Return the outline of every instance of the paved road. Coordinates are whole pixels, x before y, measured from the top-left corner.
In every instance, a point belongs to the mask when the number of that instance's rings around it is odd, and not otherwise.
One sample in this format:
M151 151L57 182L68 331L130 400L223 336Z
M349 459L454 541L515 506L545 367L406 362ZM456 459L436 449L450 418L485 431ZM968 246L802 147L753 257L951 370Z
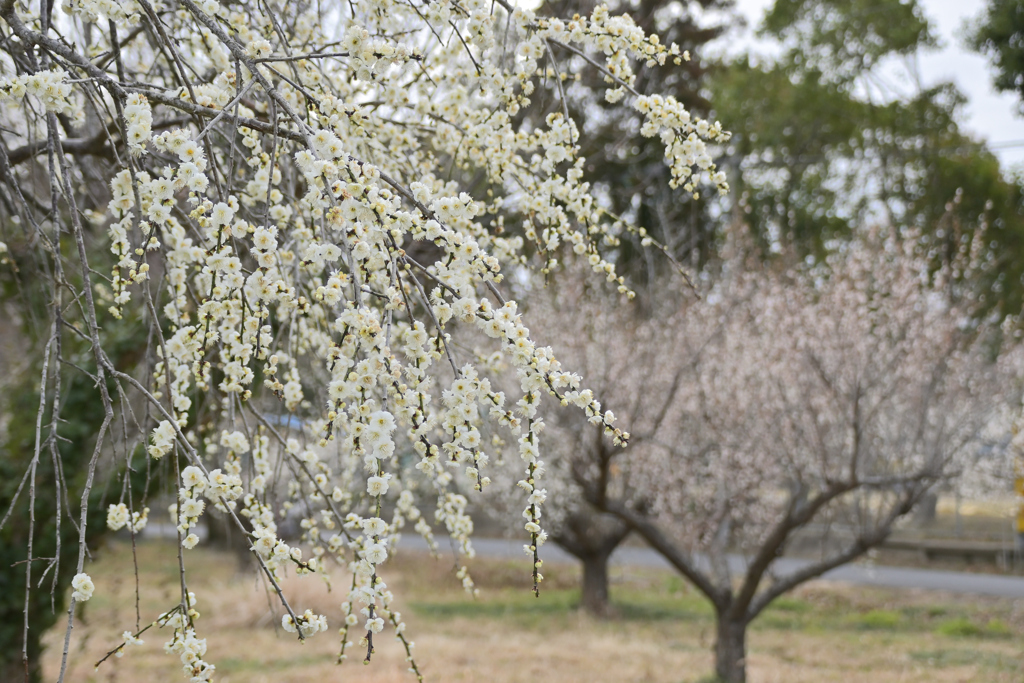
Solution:
M884 587L939 590L961 593L1024 599L1024 578L948 571L852 564L832 570L823 575L820 580ZM648 548L632 547L621 547L612 555L611 564L623 566L669 568L669 564L659 555ZM478 538L472 541L478 556L496 558L524 558L523 541ZM541 555L546 562L574 562L575 558L549 542L542 548ZM810 563L796 558L781 558L775 562L774 571L780 578ZM405 533L397 550L426 550L426 544L419 536ZM728 558L731 571L738 573L743 571L745 563L741 556L733 555ZM445 539L439 539L443 551L446 546Z

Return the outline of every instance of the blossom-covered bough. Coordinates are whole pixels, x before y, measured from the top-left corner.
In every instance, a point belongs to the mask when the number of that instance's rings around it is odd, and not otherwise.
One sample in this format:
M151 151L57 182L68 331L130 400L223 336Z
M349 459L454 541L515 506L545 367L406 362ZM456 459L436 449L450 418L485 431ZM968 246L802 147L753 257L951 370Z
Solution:
M537 589L543 540L539 398L546 392L577 406L619 444L627 439L591 392L531 336L514 302L503 294L503 274L537 264L550 269L569 250L628 295L624 282L603 254L629 226L602 211L585 180L576 144L581 133L564 102L574 71L596 69L608 82L607 100L633 107L643 116L642 134L663 139L674 188L695 193L701 178L725 192L725 176L715 170L709 147L728 138L719 125L693 117L673 98L641 95L632 89L635 65L653 69L688 57L600 6L588 17L545 19L501 1L218 2L214 0L73 0L63 3L0 1L0 220L10 261L37 264L39 277L25 285L43 292L49 313L34 456L18 494L35 497L35 468L59 441L62 375L87 372L104 407L76 516L80 547L59 677L66 668L76 603L93 594L86 568L86 515L97 471L123 467L125 487L107 514L108 528L141 531L149 514L131 490L129 472L163 468L178 482L173 514L179 540L180 602L155 618L192 681L212 678L186 572L198 522L214 508L246 533L258 564L284 606L283 627L304 640L329 627L323 616L290 604L278 581L285 570L316 574L330 558L352 569L339 660L346 656L350 628L362 632L367 660L375 637L389 622L409 652L403 624L379 571L406 522L437 546L418 504L436 500L434 516L464 555L472 555L465 489L487 486L485 435L502 428L520 440L524 516ZM141 361L128 367L109 354L107 329L138 320ZM495 353L515 367L521 391L507 398L488 378ZM287 510L299 515L309 556L281 539L276 525ZM451 344L454 326L476 329L487 343L469 349ZM61 351L73 341L88 351L71 359ZM138 639L139 623L112 654Z

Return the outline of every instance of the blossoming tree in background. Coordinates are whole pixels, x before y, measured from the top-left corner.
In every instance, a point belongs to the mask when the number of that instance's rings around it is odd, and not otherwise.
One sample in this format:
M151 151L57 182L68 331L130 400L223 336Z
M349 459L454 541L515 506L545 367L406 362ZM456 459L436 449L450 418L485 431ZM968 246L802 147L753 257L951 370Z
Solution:
M575 334L554 339L557 354L587 379L587 390L603 398L605 407L613 407L616 423L631 431L639 412L648 413L651 404L640 401L644 384L625 381L638 368L665 370L676 355L671 338L659 340L667 343L651 343L646 335L657 329L664 333L680 320L662 315L665 302L648 302L642 290L633 306L609 309L616 295L578 268L568 268L543 282L535 282L526 313L538 335L554 333L568 324ZM574 477L574 467L594 461L605 462L624 449L594 435L586 415L567 407L549 406L545 429L545 448L548 464L545 479L545 531L553 542L578 560L581 566L580 607L597 618L614 615L609 592L609 559L630 533L629 526L613 514L602 511L589 502ZM516 442L503 443L494 477L496 484L487 491L487 507L500 520L512 518L517 508L516 482L521 479ZM676 311L695 295L677 278L665 276L658 279L657 293L674 303L667 306ZM620 473L619 464L609 464L605 474ZM513 534L518 526L511 519L505 527ZM638 435L630 431L630 443L635 443ZM598 484L599 488L610 485L610 479Z
M608 307L607 293L579 279L565 283L555 304L530 310L535 318L557 326L572 322L582 333L559 345L559 352L610 397L606 404L632 436L623 450L567 412L549 420L548 434L559 454L546 485L562 506L572 499L565 490L579 490L593 509L611 514L648 543L712 602L717 621L716 676L731 683L746 681L746 633L748 625L778 596L879 546L925 494L969 469L993 423L1020 402L1020 349L999 347L1000 327L972 320L973 297L951 284L969 257L934 271L922 241L864 234L815 267L785 268L734 252L698 296L670 295L672 284L664 283L665 298L645 313ZM779 568L776 559L793 548L807 559L796 568ZM556 519L595 514L576 504ZM596 523L593 529L614 547L617 537Z
M382 574L396 531L407 522L431 539L418 501L436 500L434 519L471 555L470 523L457 477L469 488L487 486L487 454L479 434L484 419L508 431L522 446L526 528L539 584L541 521L540 397L550 393L575 406L619 444L627 440L600 404L529 330L503 285L504 273L571 251L626 295L625 284L602 254L629 227L603 213L584 177L577 125L562 99L530 100L541 80L561 84L576 69L596 70L608 83L606 97L643 115L642 135L662 139L673 188L694 193L702 180L725 191L708 146L727 138L719 126L691 115L675 100L634 91L634 67L657 69L688 57L599 6L588 17L538 18L505 2L217 2L213 0L72 0L65 4L1 0L0 5L0 231L12 288L38 308L39 397L30 456L8 510L75 490L76 505L55 510L77 534L75 567L32 557L32 542L43 530L28 513L22 669L32 676L28 595L42 574L74 576L59 676L64 679L77 603L93 595L86 554L96 479L120 472L118 492L105 511L109 528L138 532L146 525L148 484L162 475L173 482L181 596L161 614L139 617L112 652L134 643L148 621L165 631L190 680L209 680L213 673L188 577L188 551L200 542L195 526L215 508L249 536L255 560L283 606L283 627L303 640L329 627L322 615L290 602L278 583L283 572L319 573L328 560L350 567L353 577L339 659L359 640L369 661L375 636L388 627L410 648ZM91 431L75 489L62 479L62 387L70 377L86 377L103 414ZM270 492L281 489L301 516L305 549L282 540ZM514 395L497 392L476 357L496 352L505 355L519 382ZM477 351L452 348L449 334L459 326L477 328L488 341ZM132 354L113 356L111 331L132 328ZM57 471L52 486L35 486L48 461ZM132 488L140 471L148 483Z

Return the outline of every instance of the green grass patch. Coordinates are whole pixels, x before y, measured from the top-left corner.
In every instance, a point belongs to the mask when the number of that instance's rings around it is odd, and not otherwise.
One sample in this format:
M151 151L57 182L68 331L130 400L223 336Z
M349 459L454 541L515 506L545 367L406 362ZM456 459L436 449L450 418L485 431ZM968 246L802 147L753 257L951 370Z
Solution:
M783 596L772 602L761 615L756 618L752 625L756 628L792 630L805 629L812 626L818 616L813 604L797 598Z
M684 594L690 592L691 590L690 584L678 576L672 575L667 578L665 582L665 590L670 595Z
M855 627L865 630L897 630L904 624L905 620L904 615L900 612L882 609L875 609L855 617L852 620Z
M989 619L983 626L965 617L958 617L942 621L935 630L939 634L952 637L978 637L1001 638L1012 636L1011 628L1002 620L997 618Z
M967 637L980 636L983 632L982 628L966 617L958 617L942 621L936 628L936 632L942 635L954 637Z
M997 618L993 618L987 622L984 628L985 635L992 637L1009 637L1012 635L1012 631L1008 624L1002 620Z
M619 615L625 619L651 621L664 620L678 620L685 621L708 620L713 618L714 612L710 602L702 596L694 592L678 594L667 596L654 594L648 591L618 590L613 593L612 604Z
M800 614L807 613L813 609L813 605L807 601L792 597L782 596L773 601L767 609L770 611L777 611Z

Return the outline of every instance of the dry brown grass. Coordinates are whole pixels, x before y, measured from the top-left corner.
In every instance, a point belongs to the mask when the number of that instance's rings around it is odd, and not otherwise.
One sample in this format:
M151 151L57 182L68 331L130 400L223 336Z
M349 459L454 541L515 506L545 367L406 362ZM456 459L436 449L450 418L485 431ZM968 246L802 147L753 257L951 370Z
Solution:
M713 625L707 605L678 579L664 572L634 570L616 575L613 591L620 616L610 621L595 621L574 609L576 572L572 567L545 567L549 579L539 601L527 594L528 567L521 563L475 561L472 567L483 596L473 601L450 579L451 562L400 554L389 565L385 578L399 592L420 667L429 681L558 682L693 682L710 672ZM756 622L750 637L750 680L754 683L880 682L1006 682L1023 680L1024 664L1019 638L1024 631L1024 606L1005 601L973 600L928 594L817 585L807 586ZM199 596L199 631L209 642L208 660L218 665L218 681L236 683L306 683L310 681L412 682L400 645L390 637L380 639L372 664L363 667L358 651L340 668L334 663L338 640L331 631L302 644L276 627L281 614L255 574L239 571L234 556L196 549L190 553L190 587ZM168 634L150 631L144 644L94 670L94 663L119 642L119 633L135 626L134 579L128 547L119 544L106 549L91 570L98 588L75 627L68 680L149 683L183 680L174 657L161 651ZM173 546L151 543L138 547L143 590L139 604L143 625L177 602L178 589ZM338 572L333 592L317 577L291 578L285 584L293 606L325 613L333 626L339 625L344 578ZM52 681L59 659L60 632L49 633L45 676Z

